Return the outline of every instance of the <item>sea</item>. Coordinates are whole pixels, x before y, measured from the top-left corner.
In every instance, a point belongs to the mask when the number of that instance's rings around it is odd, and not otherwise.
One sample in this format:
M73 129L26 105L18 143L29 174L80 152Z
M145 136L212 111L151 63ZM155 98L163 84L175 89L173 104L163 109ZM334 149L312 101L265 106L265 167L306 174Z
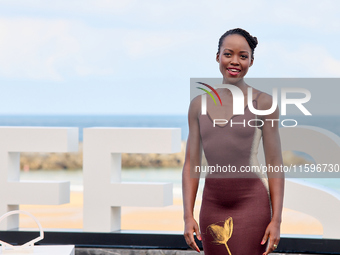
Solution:
M79 127L79 140L83 141L83 129L89 127L160 127L181 128L181 137L183 141L187 140L188 134L188 117L185 115L0 115L0 126L32 126L55 127ZM340 115L320 116L316 116L290 116L283 119L295 119L299 125L306 125L324 128L340 136ZM286 125L293 125L291 123Z
M0 126L31 126L54 127L79 127L79 140L83 141L83 129L90 127L158 127L177 128L181 128L181 136L182 140L187 140L188 132L188 125L187 116L183 115L4 115L0 116Z
M90 127L160 127L181 128L181 139L186 142L188 135L188 119L186 115L0 115L0 126L31 126L54 127L79 127L79 140L83 141L83 129ZM171 180L174 184L174 191L180 196L181 182L181 169L173 169L143 168L141 169L123 169L122 174L123 181L152 181ZM332 116L289 116L289 119L295 119L299 125L305 125L323 128L330 131L340 137L340 115ZM75 172L61 170L59 173L54 170L53 172L45 171L41 171L34 173L22 173L21 179L25 180L36 179L53 179L57 180L66 178L65 175L69 175L67 179L71 179L71 184L76 189L82 186L82 175L81 171ZM309 177L306 181L327 187L340 192L340 178L322 178L318 179Z

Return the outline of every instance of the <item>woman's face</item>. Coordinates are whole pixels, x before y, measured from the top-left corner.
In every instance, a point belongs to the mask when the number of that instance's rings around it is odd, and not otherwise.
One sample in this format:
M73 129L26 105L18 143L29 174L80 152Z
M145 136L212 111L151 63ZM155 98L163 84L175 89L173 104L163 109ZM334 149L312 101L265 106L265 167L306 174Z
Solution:
M240 35L236 34L232 34L225 37L223 43L220 48L220 52L216 55L216 60L219 64L219 67L224 79L224 81L228 81L234 83L240 80L245 76L248 71L249 67L253 65L253 60L251 56L252 51L248 43L244 37Z

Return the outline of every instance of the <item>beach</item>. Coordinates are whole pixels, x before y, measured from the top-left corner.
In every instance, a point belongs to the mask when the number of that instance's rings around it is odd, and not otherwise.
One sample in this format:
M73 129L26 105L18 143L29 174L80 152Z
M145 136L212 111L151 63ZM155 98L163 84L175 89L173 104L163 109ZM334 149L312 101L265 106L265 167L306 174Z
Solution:
M183 232L183 221L182 198L174 198L173 205L159 208L139 207L122 207L121 230L142 230ZM75 191L71 191L70 204L60 205L21 205L20 209L27 211L36 216L45 230L52 229L69 229L66 231L72 231L72 229L80 230L83 226L82 218L83 216L83 192ZM282 221L281 232L282 235L322 235L322 226L320 222L314 218L303 213L284 208ZM20 215L20 228L36 228L36 224L28 216ZM198 220L201 201L199 198L195 205L195 218Z

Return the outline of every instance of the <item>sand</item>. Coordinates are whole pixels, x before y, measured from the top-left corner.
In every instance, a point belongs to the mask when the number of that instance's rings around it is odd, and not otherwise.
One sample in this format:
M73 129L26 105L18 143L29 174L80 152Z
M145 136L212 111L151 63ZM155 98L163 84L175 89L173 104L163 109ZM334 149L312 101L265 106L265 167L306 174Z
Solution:
M183 232L183 219L182 200L178 198L174 198L173 205L160 208L140 207L122 207L121 229L125 230L145 230L174 231ZM83 225L82 221L83 215L83 192L71 192L70 202L69 204L53 206L45 205L21 205L20 209L28 211L38 218L42 226L45 230L58 228L65 229L82 229ZM281 229L281 234L322 235L323 231L322 225L319 221L312 217L303 213L284 208ZM34 221L25 215L20 215L20 228L36 228ZM198 217L201 201L197 201L195 207L195 217L198 221Z

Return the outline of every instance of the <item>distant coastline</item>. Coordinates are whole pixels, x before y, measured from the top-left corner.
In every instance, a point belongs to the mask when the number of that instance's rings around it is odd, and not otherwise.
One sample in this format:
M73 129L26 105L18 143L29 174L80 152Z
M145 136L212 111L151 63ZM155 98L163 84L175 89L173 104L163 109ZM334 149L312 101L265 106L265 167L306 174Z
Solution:
M83 147L81 142L79 145L79 151L75 153L21 153L20 162L20 167L22 171L37 170L57 170L61 169L70 170L83 169ZM178 167L183 167L185 157L186 141L182 141L181 146L181 152L170 154L160 154L154 153L142 154L122 153L122 168L146 168L157 167L161 168ZM311 162L307 159L290 151L285 151L283 154L284 165L302 165ZM204 157L202 161L203 166L207 163Z
M21 153L20 158L20 169L25 171L34 170L54 170L65 169L69 170L82 169L83 167L83 147L81 141L79 144L79 151L75 153ZM169 154L158 154L156 153L140 154L122 153L122 168L130 168L163 167L179 167L183 166L184 161L186 141L183 141L182 144L181 152L177 153Z

